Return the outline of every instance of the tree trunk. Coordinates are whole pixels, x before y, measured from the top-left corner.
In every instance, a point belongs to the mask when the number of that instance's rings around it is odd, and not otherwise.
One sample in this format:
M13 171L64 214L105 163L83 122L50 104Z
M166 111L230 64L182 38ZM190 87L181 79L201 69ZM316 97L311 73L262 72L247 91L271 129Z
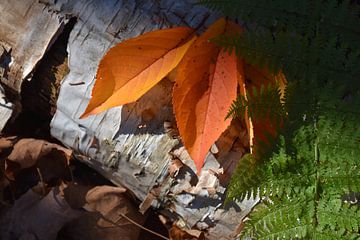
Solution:
M234 122L217 142L212 153L208 154L203 170L198 177L195 173L195 166L177 138L168 133L176 129L171 104L172 81L166 78L136 102L112 109L104 113L79 120L89 100L98 64L101 58L111 46L124 40L152 30L181 25L189 26L198 29L199 34L219 17L205 8L194 4L197 1L189 0L178 1L174 0L92 0L3 0L0 4L2 15L0 19L0 43L7 46L12 61L6 65L2 64L6 70L1 82L14 91L20 94L22 82L26 79L30 79L45 53L50 49L70 19L77 22L73 26L67 43L68 63L69 73L62 77L56 112L51 121L51 134L67 146L75 150L79 159L85 162L116 184L126 187L141 201L140 210L144 211L151 206L160 210L162 214L182 228L206 230L207 239L232 239L236 234L236 230L243 219L257 201L253 200L240 203L233 203L225 210L223 203L227 183L232 170L242 155L248 150L246 129L241 122Z

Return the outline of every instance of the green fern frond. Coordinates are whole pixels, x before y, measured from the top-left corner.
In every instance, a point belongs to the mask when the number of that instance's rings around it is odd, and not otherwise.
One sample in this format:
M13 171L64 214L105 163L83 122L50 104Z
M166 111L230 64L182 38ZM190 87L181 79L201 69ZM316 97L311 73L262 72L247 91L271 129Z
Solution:
M252 29L260 27L269 29L273 32L284 31L294 32L298 34L312 38L314 35L318 35L325 39L337 39L348 46L360 41L360 33L359 10L358 6L347 1L327 0L301 0L295 1L279 0L275 1L259 0L248 1L246 0L203 0L199 2L216 11L221 11L224 15L232 17L249 24L255 23L256 25Z
M278 33L274 40L274 35L269 32L260 31L256 32L246 32L238 36L221 36L214 39L212 41L230 52L234 50L239 57L244 59L247 63L261 67L268 66L269 70L276 75L281 69L289 81L302 80L311 81L315 79L322 81L341 80L358 84L359 70L360 66L359 53L355 52L347 53L345 46L337 46L337 43L333 41L325 41L318 39L314 39L311 43L304 37L297 35L293 35L282 32Z
M258 206L253 212L251 217L247 222L241 234L242 238L259 239L299 239L307 237L311 227L312 220L312 216L308 214L304 210L303 206L306 205L307 209L312 210L315 208L312 203L303 198L300 198L295 200L283 199L285 200L272 202L265 201Z
M358 233L360 224L360 211L358 207L352 206L350 204L344 203L339 199L329 199L331 200L324 199L320 199L317 210L316 215L317 222L320 229L324 229L328 227L330 229L334 231L338 230L342 230L344 232L351 232Z
M232 198L242 199L243 193L250 189L252 193L260 193L263 198L268 199L266 206L257 207L250 215L250 219L245 225L243 236L261 239L360 239L360 206L357 197L352 200L353 204L344 202L344 198L353 192L359 192L360 174L360 150L359 146L360 138L360 126L354 114L336 113L336 109L328 108L318 112L321 116L316 119L305 121L298 119L302 126L291 134L284 134L277 151L267 160L263 160L261 165L252 165L252 174L248 174L246 167L236 174L236 178L232 179L238 183L231 185ZM256 185L242 185L242 179L246 179L249 183L256 172L261 172L260 179L255 178ZM358 105L358 94L353 94L350 106ZM338 100L340 104L344 100ZM341 134L347 137L341 138Z
M248 199L257 195L259 191L259 187L261 183L266 181L266 177L263 172L262 168L257 167L259 164L256 158L252 154L247 154L242 158L237 167L237 168L232 176L231 182L227 190L227 200L231 200L238 199L242 200L246 198Z
M231 182L228 195L240 200L249 194L260 196L265 202L255 208L245 226L241 236L256 239L360 239L360 206L359 202L360 198L360 125L358 121L360 115L353 114L350 110L355 110L360 103L360 91L354 89L349 100L344 101L339 93L348 88L334 89L329 82L329 87L325 86L323 90L327 93L319 93L312 116L304 118L295 111L290 111L287 117L286 128L283 132L276 150L270 157L263 156L260 160L241 160ZM291 93L297 95L296 99L314 95L309 89L308 93L301 91ZM248 155L246 159L255 159L253 155ZM351 200L346 200L350 195L354 195ZM345 111L338 112L338 106Z
M273 84L269 84L268 86L261 86L260 89L252 88L252 92L247 92L246 97L240 94L237 98L232 104L230 108L228 113L227 118L232 117L234 118L239 117L244 118L246 111L250 118L262 120L267 118L280 121L281 118L285 116L285 112L284 107L282 103L281 94L280 90L278 86Z
M315 229L313 233L309 236L310 239L323 240L355 240L359 239L358 235L356 234L348 234L344 235L344 232L341 230L335 231L327 229Z
M237 0L203 0L202 3L231 17L238 19L247 30L239 36L230 35L217 37L211 40L229 52L235 51L237 55L247 63L262 68L266 66L272 74L276 74L281 71L286 76L287 84L284 101L280 101L275 89L271 96L269 89L258 92L248 92L246 98L239 96L230 109L229 116L244 116L246 110L252 118L262 118L261 113L279 115L286 113L283 126L279 133L279 139L271 139L272 149L267 145L256 145L256 156L248 155L240 161L228 189L228 198L241 200L247 197L257 195L261 197L261 204L254 209L245 225L242 236L257 239L360 239L360 203L360 62L360 25L359 4L344 0L302 0L296 1L276 0L272 1L258 0L251 1Z

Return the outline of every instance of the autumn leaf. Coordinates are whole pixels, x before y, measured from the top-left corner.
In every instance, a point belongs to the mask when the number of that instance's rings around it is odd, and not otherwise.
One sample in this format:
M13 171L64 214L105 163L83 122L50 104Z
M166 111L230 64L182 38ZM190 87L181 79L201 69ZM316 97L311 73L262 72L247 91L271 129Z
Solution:
M184 230L180 228L175 224L173 224L173 225L169 230L169 236L170 240L185 240L183 239L190 240L201 240L205 239L204 234L205 233L199 230L188 229Z
M13 147L17 140L17 138L16 136L12 136L10 137L0 137L0 161L6 157L11 151Z
M244 62L241 60L239 60L238 63L238 81L240 89L240 94L245 97L246 101L247 99L247 89L245 77ZM254 129L252 120L249 116L248 111L245 111L244 119L247 130L249 137L249 141L250 151L252 154L252 150L254 135Z
M175 68L183 57L185 53L196 37L192 28L184 27L175 28L153 31L123 42L110 49L101 61L97 72L95 84L92 91L92 97L86 109L80 118L84 118L89 115L99 113L113 107L123 105L137 100L166 76L169 72Z
M72 154L72 151L56 144L47 142L45 140L41 140L29 138L25 138L18 141L13 147L13 149L9 156L6 158L5 171L6 176L11 180L15 180L17 174L23 169L29 168L35 166L41 170L45 181L60 177L67 170L67 166Z
M249 64L244 64L244 73L246 77L249 81L246 83L244 83L244 89L248 90L254 88L259 89L262 87L266 87L270 84L275 84L279 86L281 95L281 98L283 98L285 93L286 79L282 71L277 74L271 74L266 67L262 68L263 69L257 68ZM263 119L251 119L245 116L245 120L247 124L247 128L249 133L249 139L251 148L251 152L253 152L253 146L260 141L267 143L268 141L267 134L274 137L276 136L278 128L282 123L276 123L274 119L267 117ZM241 93L246 96L246 91L245 93Z
M91 99L82 117L98 113L113 107L136 101L167 75L175 83L173 93L173 107L181 139L194 162L199 173L210 148L226 128L230 125L231 119L225 120L228 110L235 99L238 83L240 87L240 92L245 98L250 89L277 82L281 88L283 94L286 81L282 74L272 75L265 69L258 69L236 58L234 53L230 54L223 51L209 40L215 37L225 34L240 34L243 30L237 25L224 19L219 19L203 34L196 39L193 29L183 27L154 31L123 42L111 49L105 56L100 63ZM245 112L245 121L249 134L250 147L259 139L266 140L264 133L269 132L273 135L276 130L271 121L260 121L256 119L251 119Z
M222 50L208 40L222 34L226 31L227 25L232 24L221 18L211 26L203 35L199 37L189 49L185 55L178 68L175 87L173 93L173 104L175 115L181 138L187 150L194 161L199 174L208 151L213 143L217 140L223 131L230 125L231 119L225 120L228 110L236 96L237 86L237 59L234 53L230 55Z
M280 72L276 74L271 74L266 67L262 68L256 68L253 66L249 64L244 64L244 73L247 78L251 80L251 82L247 84L251 86L260 89L261 85L266 86L269 84L275 84L275 83L279 85L282 96L283 97L285 89L286 83L286 79L283 73L281 72Z

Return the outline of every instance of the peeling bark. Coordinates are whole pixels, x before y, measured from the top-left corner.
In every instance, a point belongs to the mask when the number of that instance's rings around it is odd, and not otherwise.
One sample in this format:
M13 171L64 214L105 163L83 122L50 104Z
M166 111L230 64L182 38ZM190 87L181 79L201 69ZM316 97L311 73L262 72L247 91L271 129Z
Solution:
M104 113L82 120L78 120L89 100L98 64L105 52L113 45L124 40L152 30L174 26L185 25L196 28L200 33L219 17L202 6L194 6L195 0L163 0L159 1L151 0L138 1L126 0L107 0L99 1L77 0L58 0L24 1L15 1L1 1L0 6L1 12L8 12L0 19L0 39L11 46L12 51L8 77L1 81L14 90L19 91L22 81L29 76L63 27L64 23L71 17L76 17L77 21L70 34L67 47L69 72L63 79L57 104L57 110L51 122L51 134L69 147L78 152L78 158L85 162L115 183L131 190L138 199L143 202L140 210L144 211L151 206L161 210L164 215L179 227L185 229L195 228L206 231L206 239L232 239L237 227L258 200L252 200L241 203L232 203L229 209L225 209L223 204L227 181L234 166L249 147L240 138L246 138L246 130L243 124L235 123L224 133L208 156L200 176L196 176L195 166L180 141L164 129L164 122L170 123L174 122L171 103L172 82L168 78L162 81L135 103L112 109ZM174 163L173 159L182 162L175 173L169 174L168 169ZM6 31L13 32L8 37Z
M1 17L0 20L0 44L10 46L10 51L11 60L8 64L8 69L3 77L2 82L15 91L19 92L23 80L29 77L34 68L58 34L62 29L62 27L66 20L58 15L53 14L45 9L46 8L36 0L15 1L9 0L2 0L0 6Z

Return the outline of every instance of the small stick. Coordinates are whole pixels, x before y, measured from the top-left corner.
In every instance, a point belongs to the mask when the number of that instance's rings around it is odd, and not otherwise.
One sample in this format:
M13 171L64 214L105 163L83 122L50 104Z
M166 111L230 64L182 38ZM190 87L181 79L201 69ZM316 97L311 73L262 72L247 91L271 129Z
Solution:
M125 219L133 224L138 227L142 229L159 237L166 240L168 240L170 239L166 237L145 227L136 222L124 214L122 213L120 213L121 216L125 218Z

